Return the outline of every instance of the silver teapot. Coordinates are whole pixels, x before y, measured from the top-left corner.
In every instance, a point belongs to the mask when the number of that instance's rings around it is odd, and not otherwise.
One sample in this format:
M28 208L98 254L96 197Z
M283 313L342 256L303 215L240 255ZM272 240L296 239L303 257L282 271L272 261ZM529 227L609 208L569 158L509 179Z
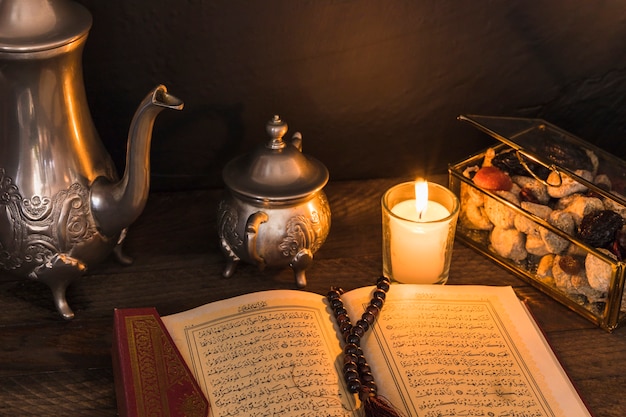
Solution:
M329 232L331 223L331 213L328 201L322 189L329 180L328 169L319 161L302 153L302 135L297 131L288 143L283 138L289 127L277 115L267 123L266 130L270 137L269 141L252 152L233 159L223 168L223 177L226 187L224 196L218 207L218 232L222 251L228 260L223 275L228 278L234 273L237 263L242 260L262 269L266 267L292 267L297 287L302 288L306 286L306 269L311 265L314 254L323 244Z
M92 265L114 252L120 261L129 262L120 249L127 228L143 211L149 191L149 153L154 120L162 109L182 109L183 102L168 93L164 86L157 86L142 101L132 120L129 132L125 172L120 180L109 155L98 137L88 108L83 82L81 62L82 51L92 23L91 14L80 4L65 0L0 0L0 269L47 284L51 289L57 310L66 320L75 316L66 299L66 288Z

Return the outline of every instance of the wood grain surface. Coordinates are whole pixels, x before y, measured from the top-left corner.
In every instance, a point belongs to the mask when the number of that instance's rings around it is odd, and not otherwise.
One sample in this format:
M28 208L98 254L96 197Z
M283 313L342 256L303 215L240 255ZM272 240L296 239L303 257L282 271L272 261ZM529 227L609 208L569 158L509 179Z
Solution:
M251 265L239 265L233 277L226 279L220 276L225 263L218 246L215 224L217 204L222 190L211 190L152 194L144 213L130 229L125 249L135 260L131 266L121 266L111 259L96 267L68 289L68 300L77 315L73 321L64 321L55 310L49 290L42 284L2 275L0 281L0 416L116 416L117 411L110 354L114 308L154 306L163 316L216 300L260 290L296 288L290 269L269 269L262 271ZM519 296L526 301L558 357L591 410L597 417L626 415L626 396L622 395L622 387L626 385L626 332L621 328L610 334L598 328L464 245L457 241L453 257L449 284L512 285ZM381 244L380 195L399 180L385 180L332 182L325 188L332 210L332 231L307 272L308 291L325 293L331 285L342 285L346 290L372 284L382 269ZM445 184L446 177L435 179Z

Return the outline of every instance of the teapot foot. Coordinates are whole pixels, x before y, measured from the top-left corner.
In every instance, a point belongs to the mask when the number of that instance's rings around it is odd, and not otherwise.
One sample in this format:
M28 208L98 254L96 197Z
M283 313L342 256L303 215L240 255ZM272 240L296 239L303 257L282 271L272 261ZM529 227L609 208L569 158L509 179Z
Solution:
M55 287L51 287L53 298L55 302L55 306L60 315L66 320L72 320L75 315L73 311L70 307L67 301L66 296L66 290L68 285L69 287L69 282L65 285L58 285Z
M291 261L289 265L294 271L296 282L297 288L302 288L306 287L306 281L305 270L312 264L313 258L313 254L311 250L305 248L300 250L294 257Z
M132 264L134 260L131 256L127 255L123 252L123 244L126 237L128 229L124 228L121 233L116 244L113 249L113 254L115 259L122 265L127 266Z
M116 245L113 250L113 254L116 261L122 265L127 266L132 264L134 260L131 256L127 255L123 252L123 247L120 245Z
M126 255L123 250L123 244L126 238L128 229L124 228L121 232L119 237L113 249L112 253L116 261L122 265L127 266L132 264L134 260L131 256Z
M64 254L56 254L47 262L37 267L29 274L29 278L45 283L51 289L56 309L64 319L69 320L74 319L74 313L67 302L66 297L66 289L75 279L83 275L87 270L86 265L76 259Z

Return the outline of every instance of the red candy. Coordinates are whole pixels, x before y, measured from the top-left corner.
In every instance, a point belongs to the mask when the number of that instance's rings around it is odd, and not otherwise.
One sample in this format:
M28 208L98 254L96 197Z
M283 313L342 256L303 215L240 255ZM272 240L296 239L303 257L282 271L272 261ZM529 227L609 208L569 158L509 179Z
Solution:
M479 187L485 189L495 191L503 190L508 192L512 187L513 183L509 175L498 168L494 166L485 166L478 170L473 178L474 183Z

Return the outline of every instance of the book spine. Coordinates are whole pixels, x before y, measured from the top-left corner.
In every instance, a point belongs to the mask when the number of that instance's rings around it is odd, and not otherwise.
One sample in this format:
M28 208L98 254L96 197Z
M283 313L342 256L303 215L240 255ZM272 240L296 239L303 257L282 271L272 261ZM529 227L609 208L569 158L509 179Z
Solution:
M119 416L124 417L151 417L157 415L165 417L204 417L208 415L209 405L206 399L163 324L155 308L145 309L115 309L114 314L114 328L112 356Z

